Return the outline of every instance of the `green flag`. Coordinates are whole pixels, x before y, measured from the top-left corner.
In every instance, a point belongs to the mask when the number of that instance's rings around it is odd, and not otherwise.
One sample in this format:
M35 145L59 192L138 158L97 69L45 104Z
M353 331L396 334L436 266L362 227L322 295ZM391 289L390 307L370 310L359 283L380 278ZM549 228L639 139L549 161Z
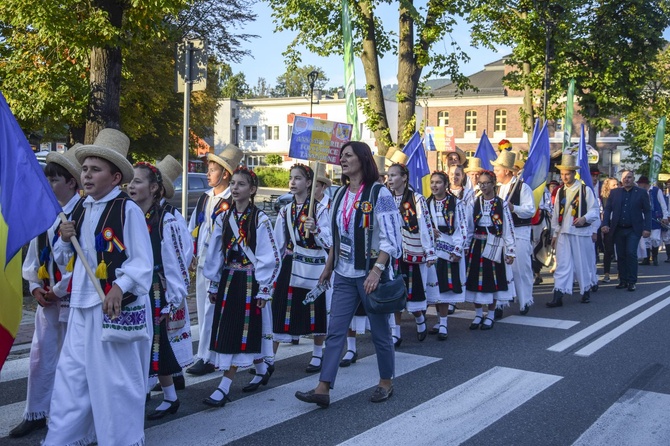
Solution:
M360 140L360 132L358 122L358 117L356 97L355 69L354 64L353 45L351 31L351 23L349 11L348 0L342 0L342 29L344 44L345 85L345 96L346 102L347 122L353 125L352 140Z
M661 117L657 126L652 155L650 162L649 177L650 184L654 185L657 181L661 166L663 157L664 145L665 127L666 117Z
M564 122L564 132L562 150L564 153L571 145L572 124L573 118L574 92L575 86L575 80L571 78L567 92L566 111Z

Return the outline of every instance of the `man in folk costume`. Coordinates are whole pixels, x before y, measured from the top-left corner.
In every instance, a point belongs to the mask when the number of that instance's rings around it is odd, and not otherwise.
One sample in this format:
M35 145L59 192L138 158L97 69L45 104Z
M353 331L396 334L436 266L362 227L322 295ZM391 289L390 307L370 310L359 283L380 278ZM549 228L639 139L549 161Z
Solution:
M238 166L243 157L243 151L231 144L227 144L223 149L207 154L208 163L207 180L211 189L204 193L198 201L195 210L191 215L188 228L194 239L194 254L196 258L196 292L197 316L199 327L199 342L197 354L198 361L185 371L190 374L201 375L212 373L215 369L210 360L211 355L207 340L211 338L211 333L214 310L213 304L209 301L208 292L209 282L205 277L203 271L209 241L216 217L230 208L231 202L231 197L229 185L234 169Z
M533 275L531 258L532 254L531 231L531 220L536 211L532 192L529 186L524 183L519 176L514 175L518 168L515 168L516 154L510 150L502 150L496 160L492 162L498 183L498 196L507 203L513 219L514 226L516 259L512 265L513 280L516 296L519 302L521 314L526 315L533 302ZM495 310L499 319L502 315L502 305Z
M35 330L33 335L30 353L30 365L28 376L26 404L22 422L9 432L9 436L13 438L22 437L37 429L45 427L49 410L57 363L66 333L70 309L68 286L71 273L60 267L53 261L52 248L59 237L58 228L61 219L57 219L48 230L31 241L22 269L24 279L29 282L29 288L38 305L35 314ZM64 213L69 216L79 199L79 184L81 173L81 166L74 155L74 151L82 144L77 144L64 153L51 152L46 156L47 164L45 174Z
M649 179L645 176L640 176L637 182L638 187L647 191L650 197L651 211L651 236L647 238L642 238L640 242L640 247L638 250L638 257L642 258L640 265L651 265L658 266L658 254L662 241L661 236L661 232L663 225L668 225L668 219L670 216L662 191L656 186L650 187Z
M551 308L562 306L562 298L564 294L572 294L574 278L578 280L582 303L588 303L590 299L590 291L597 282L593 275L593 269L595 265L595 252L592 239L593 231L593 225L599 222L599 209L597 200L592 190L581 182L576 180L576 172L579 168L575 155L563 154L560 164L556 166L560 173L563 184L557 193L552 220L553 237L552 244L556 251L557 266L554 275L555 282L553 300L545 305Z
M61 224L61 238L54 244L54 258L58 264L67 264L72 269L69 326L58 364L50 409L49 430L43 444L51 446L89 444L134 446L144 444L144 410L149 368L151 327L148 323L151 317L148 293L152 282L153 262L150 238L143 212L118 186L133 180L133 168L126 158L130 142L126 135L115 129L102 129L93 144L79 147L74 154L82 166L81 184L87 196L76 204L69 221ZM84 260L93 268L100 287L105 295L102 303L96 287L85 271ZM86 259L76 255L70 242L76 235Z

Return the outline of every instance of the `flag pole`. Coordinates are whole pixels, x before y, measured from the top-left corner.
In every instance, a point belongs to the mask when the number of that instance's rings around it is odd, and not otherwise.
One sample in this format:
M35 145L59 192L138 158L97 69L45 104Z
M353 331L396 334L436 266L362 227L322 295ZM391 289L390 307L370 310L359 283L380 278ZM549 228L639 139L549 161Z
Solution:
M106 297L100 285L100 282L91 268L77 239L74 235L70 240L77 254L79 259L82 263L86 271L87 275L91 280L99 297L104 304L105 297ZM66 216L63 212L59 212L59 217L62 223L69 221Z

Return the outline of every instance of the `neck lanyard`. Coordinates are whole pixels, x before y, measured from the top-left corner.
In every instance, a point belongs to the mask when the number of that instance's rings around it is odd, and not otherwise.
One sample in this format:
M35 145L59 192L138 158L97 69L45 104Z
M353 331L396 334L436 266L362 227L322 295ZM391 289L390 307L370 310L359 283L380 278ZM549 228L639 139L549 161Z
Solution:
M356 194L350 207L347 210L349 191L345 194L343 205L343 217L342 215L345 230L348 229L352 214L355 207L355 204L359 199L364 187L364 184L361 184L357 193Z

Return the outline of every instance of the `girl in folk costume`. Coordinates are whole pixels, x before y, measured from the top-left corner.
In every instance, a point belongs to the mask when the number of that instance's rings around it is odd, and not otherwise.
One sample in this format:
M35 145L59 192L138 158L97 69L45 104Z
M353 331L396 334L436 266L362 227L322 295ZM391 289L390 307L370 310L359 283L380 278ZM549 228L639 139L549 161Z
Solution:
M474 303L476 311L476 315L470 326L471 330L477 329L488 330L492 328L494 323L494 313L497 300L509 301L513 298L514 290L510 283L512 276L510 265L513 263L515 255L514 250L515 243L514 230L511 213L500 198L496 196L496 175L489 171L485 171L480 175L479 186L482 194L475 202L473 211L474 229L474 234L470 250L470 258L466 286L466 293L465 300ZM483 320L483 305L488 305L488 313Z
M428 268L428 277L427 298L428 304L435 304L439 317L439 322L430 332L438 335L438 340L447 340L447 318L450 305L465 302L465 296L462 284L466 276L465 258L464 254L468 231L468 220L466 216L466 207L464 203L448 192L449 183L447 175L443 172L434 172L431 177L431 187L432 195L428 198L427 203L433 225L433 230L436 243L437 263L433 266Z
M395 163L388 170L388 186L392 192L403 221L402 230L402 240L403 256L398 261L398 271L405 276L405 281L408 291L407 310L414 315L417 328L417 337L419 341L423 341L428 333L424 313L427 307L426 295L427 283L427 269L434 264L437 259L435 252L435 243L433 229L425 198L408 187L409 173L404 163L407 159L405 154L398 151L393 154ZM400 329L401 313L395 313L395 319L396 325L393 330L394 344L398 347L402 341Z
M275 352L280 342L291 342L291 336L314 334L314 347L312 359L306 369L307 374L321 371L321 364L323 344L327 330L327 314L325 292L314 301L306 305L302 302L311 289L317 286L318 279L325 266L326 250L333 244L329 223L330 215L328 207L318 200L313 205L314 215L308 215L310 190L314 176L312 169L305 165L297 164L291 168L289 187L294 196L294 200L281 209L275 223L274 233L278 248L282 256L282 266L274 291L272 307L274 344Z
M65 336L70 311L68 286L71 274L53 262L52 249L59 237L58 228L61 219L57 219L48 230L31 241L22 268L23 278L28 281L30 290L38 305L35 314L35 327L30 352L30 366L28 374L26 405L21 423L9 432L9 436L13 438L22 437L37 429L45 427L51 398L58 359ZM64 213L69 215L80 198L78 194L81 168L73 153L82 144L77 144L64 153L50 152L47 156L45 175Z
M178 218L165 207L160 205L161 197L174 195L174 188L170 180L165 178L158 168L148 163L136 163L134 170L134 177L128 187L128 194L140 207L144 213L151 240L154 266L150 298L152 311L153 333L149 371L149 377L158 377L165 399L147 418L153 420L162 418L166 415L176 413L180 404L177 395L172 375L181 371L183 367L192 363L192 348L189 319L185 301L190 281L188 267L192 258L192 241L183 218ZM180 171L181 167L177 161L172 158L176 164L174 171Z
M253 204L259 181L254 172L239 166L234 172L230 185L234 206L217 217L207 253L204 271L205 276L210 279L209 296L215 308L211 338L209 344L215 366L225 372L218 389L202 401L209 406L222 407L226 404L232 380L238 367L249 367L255 364L257 377L261 378L264 385L268 382L270 375L263 358L272 359L271 313L268 307L273 284L279 272L280 259L269 218Z
M194 375L203 375L214 371L214 367L210 360L210 352L207 340L211 337L212 321L214 310L208 299L208 281L204 275L204 268L209 240L217 216L229 209L232 201L229 185L233 172L243 158L243 152L233 144L229 144L219 151L207 154L208 166L207 175L208 185L213 188L203 194L199 199L195 209L190 218L188 228L194 239L194 254L196 258L196 292L197 314L200 341L197 353L198 361L185 371Z

